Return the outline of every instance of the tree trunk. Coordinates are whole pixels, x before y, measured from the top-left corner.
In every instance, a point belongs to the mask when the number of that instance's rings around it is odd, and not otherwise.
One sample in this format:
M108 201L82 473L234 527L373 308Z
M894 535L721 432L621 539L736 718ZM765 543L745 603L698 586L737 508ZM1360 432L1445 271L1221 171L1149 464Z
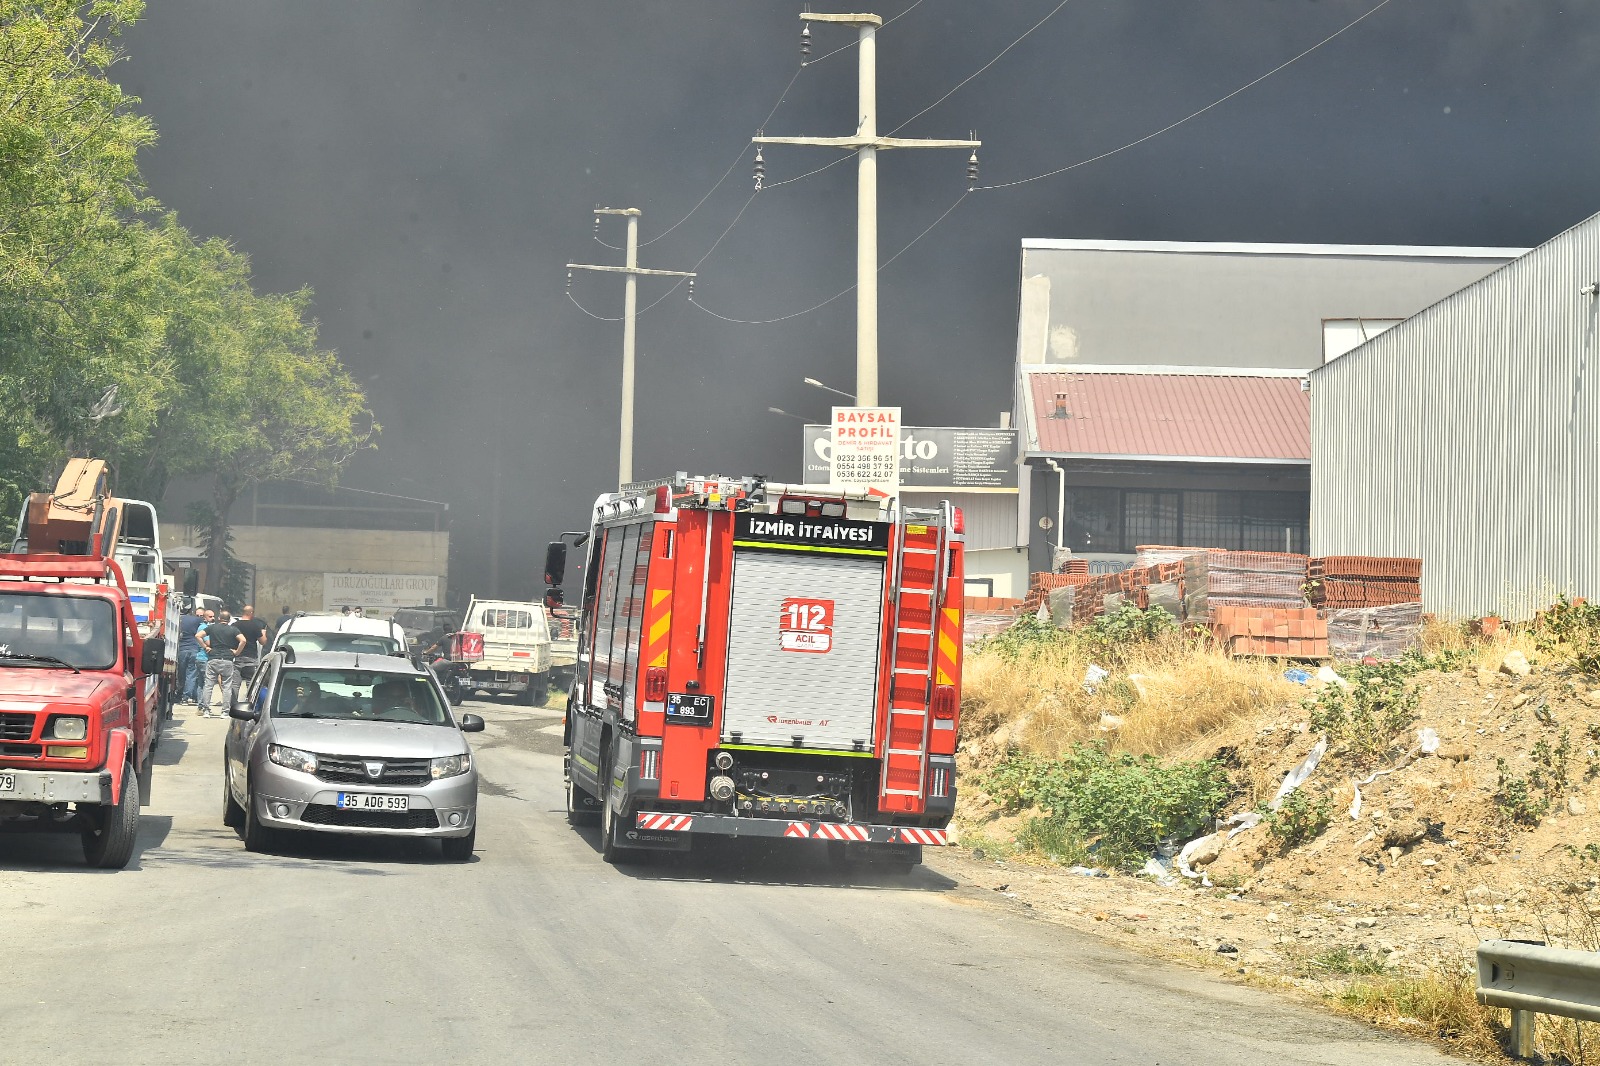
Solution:
M225 574L226 549L229 526L228 516L242 489L241 482L230 476L219 475L214 485L207 550L203 591L211 595L220 595Z

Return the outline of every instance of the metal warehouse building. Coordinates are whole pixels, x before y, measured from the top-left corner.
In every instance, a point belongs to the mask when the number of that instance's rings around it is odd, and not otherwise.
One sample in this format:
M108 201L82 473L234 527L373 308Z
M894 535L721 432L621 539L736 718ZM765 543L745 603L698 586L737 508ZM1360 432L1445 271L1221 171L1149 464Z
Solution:
M1600 599L1600 285L1600 216L1595 216L1312 372L1311 542L1313 554L1366 554L1422 557L1424 606L1446 616L1525 618L1560 593Z

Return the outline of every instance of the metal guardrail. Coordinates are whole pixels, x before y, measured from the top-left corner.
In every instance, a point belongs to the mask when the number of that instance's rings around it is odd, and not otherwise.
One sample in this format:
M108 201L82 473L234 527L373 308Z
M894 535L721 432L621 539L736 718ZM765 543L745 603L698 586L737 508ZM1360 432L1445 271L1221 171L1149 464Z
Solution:
M1510 1054L1528 1060L1536 1055L1534 1036L1536 1014L1544 1014L1600 1023L1600 953L1556 948L1533 942L1499 940L1481 942L1477 951L1479 973L1477 999L1483 1004L1511 1009Z

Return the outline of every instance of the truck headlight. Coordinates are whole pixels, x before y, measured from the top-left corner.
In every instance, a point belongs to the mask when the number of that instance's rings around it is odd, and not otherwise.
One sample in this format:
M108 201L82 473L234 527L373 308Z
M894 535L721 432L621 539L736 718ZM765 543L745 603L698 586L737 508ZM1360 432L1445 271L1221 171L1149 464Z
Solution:
M469 752L457 755L435 758L431 760L431 776L435 779L448 778L465 774L471 770L471 756Z
M268 754L271 762L289 769L313 775L317 769L317 755L283 745L274 744L269 746Z
M87 717L77 716L58 715L51 718L47 739L66 740L82 740L86 738L87 728Z

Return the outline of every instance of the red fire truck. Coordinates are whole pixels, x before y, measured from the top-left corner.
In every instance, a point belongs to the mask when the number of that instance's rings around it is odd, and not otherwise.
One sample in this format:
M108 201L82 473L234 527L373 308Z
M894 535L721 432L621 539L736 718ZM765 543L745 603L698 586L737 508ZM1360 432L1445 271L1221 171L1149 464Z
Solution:
M79 833L88 864L105 868L123 868L132 857L139 824L141 781L159 737L164 697L166 585L158 586L146 620L139 618L122 570L110 554L118 541L121 501L104 494L102 469L92 466L85 472L72 466L64 477L78 488L33 494L26 515L28 552L0 555L0 830Z
M837 858L876 860L909 871L925 845L944 845L954 805L962 643L963 519L959 508L913 510L883 497L725 477L693 478L681 474L670 481L600 497L588 532L566 535L589 545L581 603L581 640L565 725L567 811L574 823L600 816L604 858L615 863L633 849L685 849L698 834L828 841ZM558 540L547 554L546 581L560 586L567 548Z

